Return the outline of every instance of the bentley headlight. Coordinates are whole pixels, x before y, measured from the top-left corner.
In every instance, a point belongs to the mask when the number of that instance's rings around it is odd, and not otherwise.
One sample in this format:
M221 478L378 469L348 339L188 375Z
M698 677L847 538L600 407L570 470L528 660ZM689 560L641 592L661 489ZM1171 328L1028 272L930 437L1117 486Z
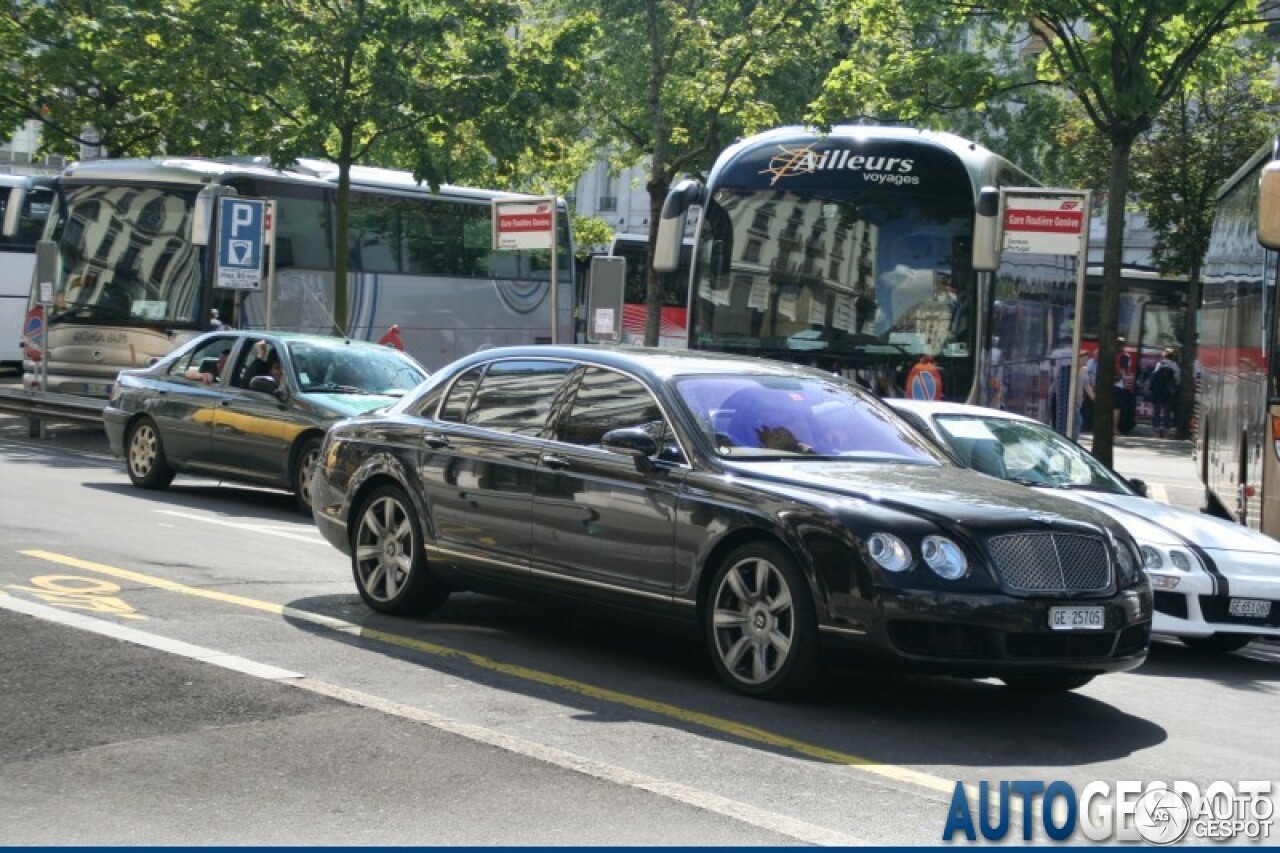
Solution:
M948 580L954 580L963 577L968 569L967 560L961 548L953 541L941 536L932 535L924 538L921 547L922 555L925 562L937 575Z
M910 567L912 560L910 549L900 538L889 533L878 532L871 535L867 541L869 553L873 560L884 570L895 573L905 571Z
M1144 544L1141 548L1143 559L1144 568L1148 570L1157 570L1163 568L1164 564L1163 558L1159 550L1152 546Z
M1135 574L1137 570L1137 564L1133 552L1127 545L1122 542L1116 542L1117 561L1121 576L1126 579L1132 578ZM1143 557L1145 563L1146 555L1144 548Z

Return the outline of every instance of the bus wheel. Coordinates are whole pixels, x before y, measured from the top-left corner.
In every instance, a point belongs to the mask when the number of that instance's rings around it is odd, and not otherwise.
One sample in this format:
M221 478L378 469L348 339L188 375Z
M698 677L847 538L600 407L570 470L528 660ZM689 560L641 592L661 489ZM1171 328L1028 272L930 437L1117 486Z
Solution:
M1252 635L1228 633L1217 633L1202 637L1194 637L1188 636L1178 638L1182 643L1193 650L1215 653L1230 653L1243 648L1254 639Z
M300 511L309 517L312 513L313 500L312 476L319 458L321 439L317 436L313 436L303 441L296 452L292 477L292 483L296 502Z
M165 489L172 481L176 473L167 462L159 433L155 423L150 418L142 418L131 427L126 444L127 450L127 469L131 480L135 486L146 489Z

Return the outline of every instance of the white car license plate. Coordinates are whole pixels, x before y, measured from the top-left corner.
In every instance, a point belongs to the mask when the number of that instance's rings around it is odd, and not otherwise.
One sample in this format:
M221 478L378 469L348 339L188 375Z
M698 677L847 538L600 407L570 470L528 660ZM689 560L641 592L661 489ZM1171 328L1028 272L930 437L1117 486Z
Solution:
M1228 609L1229 615L1241 617L1265 619L1270 615L1272 602L1268 600L1258 600L1233 598L1229 600Z
M1105 617L1104 606L1061 606L1049 608L1049 627L1053 630L1102 630L1105 626Z

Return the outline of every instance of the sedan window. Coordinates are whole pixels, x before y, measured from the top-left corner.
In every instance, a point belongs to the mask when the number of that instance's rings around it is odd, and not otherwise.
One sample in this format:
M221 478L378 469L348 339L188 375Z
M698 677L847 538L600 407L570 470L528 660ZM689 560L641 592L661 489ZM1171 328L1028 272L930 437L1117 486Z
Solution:
M492 363L475 393L471 407L464 422L470 425L523 435L538 436L542 434L557 395L574 366L569 362L542 360L514 360Z
M670 441L671 436L658 404L647 388L635 379L615 371L596 367L585 369L567 418L562 419L555 436L559 441L587 447L601 447L604 433L621 428L641 428L661 444Z

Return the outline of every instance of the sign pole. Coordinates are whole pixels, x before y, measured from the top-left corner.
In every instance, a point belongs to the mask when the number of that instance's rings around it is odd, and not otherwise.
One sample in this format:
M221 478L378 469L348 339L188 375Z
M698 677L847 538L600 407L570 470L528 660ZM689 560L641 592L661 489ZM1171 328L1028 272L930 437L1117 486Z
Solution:
M276 214L276 203L274 199L266 201L266 207L264 228L265 232L264 242L267 248L268 260L266 295L266 331L272 331L273 305L275 290L276 256L275 236L276 232L274 225Z
M558 342L558 299L557 246L558 239L557 219L558 213L555 196L550 198L551 206L550 269L550 294L552 306L551 317L551 344L555 346Z
M1069 399L1073 408L1068 421L1068 436L1073 440L1079 440L1079 409L1076 403L1078 394L1082 393L1080 382L1080 357L1084 316L1084 306L1087 275L1088 244L1089 234L1089 213L1091 209L1091 191L1085 191L1083 196L1084 226L1080 235L1080 261L1077 265L1077 286L1074 313L1073 335L1071 364L1072 368L1069 386Z

